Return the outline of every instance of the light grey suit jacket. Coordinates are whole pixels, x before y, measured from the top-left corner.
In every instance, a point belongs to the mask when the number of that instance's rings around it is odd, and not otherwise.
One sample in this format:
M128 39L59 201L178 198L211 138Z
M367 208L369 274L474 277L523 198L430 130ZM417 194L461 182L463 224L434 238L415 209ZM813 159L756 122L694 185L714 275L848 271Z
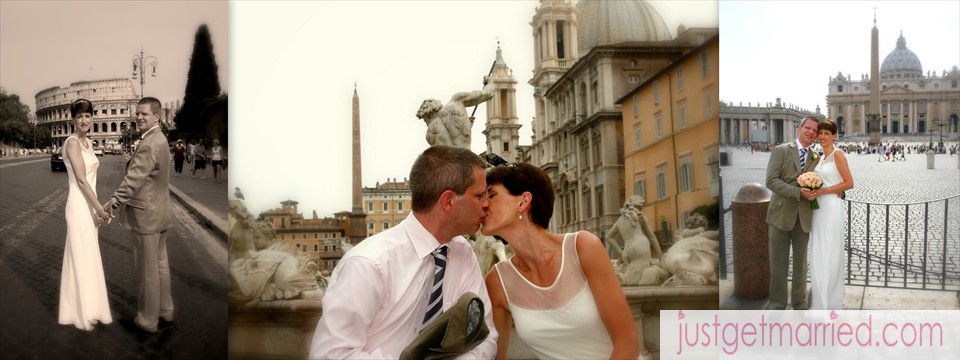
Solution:
M774 147L769 160L766 173L766 187L773 192L770 200L766 220L769 225L781 230L790 231L796 223L798 216L803 231L809 233L811 227L812 213L810 202L801 196L801 189L796 179L803 173L813 171L820 158L813 155L813 151L808 151L805 167L801 169L796 140Z
M148 132L138 145L135 152L128 165L127 172L120 186L108 201L111 211L125 204L126 208L120 216L131 230L140 234L151 234L163 232L172 227L169 189L170 155L167 140L158 127Z

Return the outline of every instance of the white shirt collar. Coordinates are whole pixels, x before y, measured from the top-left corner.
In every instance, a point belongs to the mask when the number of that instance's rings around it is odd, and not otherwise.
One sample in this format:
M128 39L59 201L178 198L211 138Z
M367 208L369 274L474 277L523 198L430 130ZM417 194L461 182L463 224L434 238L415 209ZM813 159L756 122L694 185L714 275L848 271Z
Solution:
M407 217L402 223L404 228L414 247L417 257L421 259L429 255L441 245L439 241L423 226L415 216L413 212L410 212Z

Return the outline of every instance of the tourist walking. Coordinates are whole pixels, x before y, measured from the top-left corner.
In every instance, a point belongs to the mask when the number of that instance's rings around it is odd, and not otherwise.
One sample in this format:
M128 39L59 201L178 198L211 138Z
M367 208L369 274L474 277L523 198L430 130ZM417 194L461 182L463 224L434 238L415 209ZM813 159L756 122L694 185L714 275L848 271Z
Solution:
M186 157L186 148L183 143L183 139L177 141L176 145L174 146L172 150L174 162L175 174L177 177L181 175L183 170L184 161Z
M201 138L193 148L194 160L194 168L192 172L193 178L197 178L197 172L200 172L200 180L205 180L206 162L206 150L203 144L203 140Z
M213 170L214 183L221 183L219 176L224 166L224 162L226 155L218 139L214 138L212 142L211 153L210 159Z

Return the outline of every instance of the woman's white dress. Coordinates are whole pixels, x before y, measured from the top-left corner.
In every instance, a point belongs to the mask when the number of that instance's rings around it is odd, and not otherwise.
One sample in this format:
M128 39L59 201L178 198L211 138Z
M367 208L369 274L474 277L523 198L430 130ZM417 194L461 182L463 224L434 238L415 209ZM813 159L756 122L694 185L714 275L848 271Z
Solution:
M547 287L539 287L523 277L510 260L496 264L497 270L519 337L539 359L608 359L613 350L612 341L600 317L598 309L581 267L576 249L576 233L568 233L563 238L561 268L553 284Z
M809 238L809 252L811 287L812 298L811 309L824 310L841 310L843 306L844 284L844 270L845 266L844 257L844 221L845 217L843 200L835 194L818 195L819 209L813 210L811 232ZM818 164L815 169L816 174L821 178L824 187L832 186L843 181L834 160L835 154L842 150L836 149L831 153L826 155Z
M94 208L88 204L78 185L68 153L64 150L62 155L67 169L69 189L65 208L66 227L67 231L61 279L58 323L66 325L72 325L84 330L92 330L95 320L107 324L113 322L109 306L98 240L97 216ZM89 139L85 139L87 143L80 146L81 154L85 167L85 177L91 188L96 192L97 171L100 162L94 153ZM74 136L71 136L65 141L81 141Z

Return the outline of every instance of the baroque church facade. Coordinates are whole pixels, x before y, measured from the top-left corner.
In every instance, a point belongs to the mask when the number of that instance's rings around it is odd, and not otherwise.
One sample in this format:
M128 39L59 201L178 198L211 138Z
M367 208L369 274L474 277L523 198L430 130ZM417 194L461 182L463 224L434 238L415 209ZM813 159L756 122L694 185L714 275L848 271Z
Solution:
M624 126L621 106L617 101L689 51L718 33L718 29L678 29L678 37L673 37L662 18L649 3L639 0L615 1L580 1L576 4L561 0L541 0L531 23L534 40L534 68L532 78L527 82L534 87L535 112L532 127L532 143L530 147L518 149L517 160L528 161L544 169L551 178L557 194L549 230L558 232L586 230L603 237L620 216L619 209L626 196L626 185L624 179Z
M829 78L827 102L828 116L838 122L841 134L849 136L867 135L874 129L881 135L939 135L941 131L946 138L956 140L958 133L960 106L960 68L955 65L949 70L924 70L918 56L908 48L905 35L901 32L894 49L884 59L877 75L863 74L857 79L841 72ZM879 128L872 129L867 115L875 112L871 110L871 81L879 81ZM874 44L871 56L877 60L879 48ZM875 25L873 31L878 31Z

